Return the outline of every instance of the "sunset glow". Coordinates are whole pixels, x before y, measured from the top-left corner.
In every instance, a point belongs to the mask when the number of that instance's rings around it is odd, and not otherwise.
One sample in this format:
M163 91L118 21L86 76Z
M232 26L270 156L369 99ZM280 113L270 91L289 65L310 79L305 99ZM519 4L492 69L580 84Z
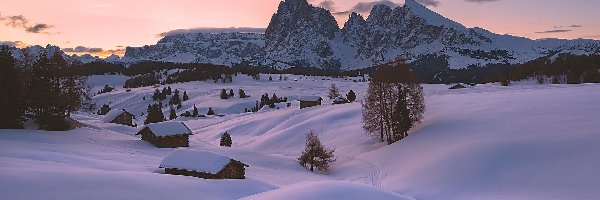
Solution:
M80 46L91 48L101 48L103 51L85 52L70 52L74 54L89 53L103 57L113 54L123 55L125 46L140 46L154 44L159 38L158 34L177 29L187 29L199 27L245 27L266 28L272 15L276 12L279 0L260 0L250 1L228 0L210 0L146 1L136 0L128 1L106 0L72 0L38 1L34 0L8 1L1 2L0 14L3 20L0 27L0 41L20 41L19 46L52 44L65 48L74 48ZM439 0L437 6L428 6L433 10L468 27L481 27L496 33L516 35L535 39L542 38L557 38L574 39L579 38L600 39L600 24L597 20L600 15L596 10L600 5L599 1L579 0L564 1L556 0L530 0L526 1L512 0L482 1L477 2L461 0ZM326 5L331 9L332 13L348 11L357 4L360 0L335 0L325 4L320 0L312 0L312 5ZM20 15L28 24L10 24L5 18ZM348 15L335 15L341 27ZM403 1L397 0L393 2L401 5Z

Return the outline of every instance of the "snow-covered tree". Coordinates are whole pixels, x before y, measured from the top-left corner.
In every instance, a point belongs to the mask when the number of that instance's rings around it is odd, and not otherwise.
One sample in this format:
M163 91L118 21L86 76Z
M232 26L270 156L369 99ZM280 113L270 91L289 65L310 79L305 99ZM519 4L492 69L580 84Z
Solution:
M338 88L335 83L332 83L330 86L328 96L331 99L333 99L341 95L340 94L340 93Z

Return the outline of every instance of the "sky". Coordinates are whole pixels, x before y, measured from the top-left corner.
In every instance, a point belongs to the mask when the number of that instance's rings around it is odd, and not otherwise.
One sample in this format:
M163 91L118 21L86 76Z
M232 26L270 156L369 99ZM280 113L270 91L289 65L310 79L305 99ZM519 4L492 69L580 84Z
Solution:
M11 44L21 48L30 45L45 45L50 44L60 46L67 54L82 54L89 53L103 57L113 54L123 55L125 46L139 46L155 44L164 34L174 30L196 29L213 32L220 31L232 31L231 27L238 27L233 31L258 31L267 27L271 17L276 11L280 0L121 0L54 0L50 1L30 0L0 0L0 43ZM508 34L536 39L543 38L559 38L570 39L583 38L600 40L600 14L597 10L600 6L600 1L592 0L418 0L433 10L468 27L481 27L498 34ZM383 2L389 5L403 5L403 0L334 0L308 0L314 5L328 8L335 14L341 27L347 18L347 11L361 12L366 18L373 2Z

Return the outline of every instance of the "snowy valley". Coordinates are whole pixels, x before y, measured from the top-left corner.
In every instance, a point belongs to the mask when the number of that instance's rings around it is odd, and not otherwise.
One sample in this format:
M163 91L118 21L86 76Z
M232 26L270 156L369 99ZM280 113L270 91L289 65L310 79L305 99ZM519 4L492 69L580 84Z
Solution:
M118 75L101 75L90 77L88 81L98 91L107 83L117 87L115 91L94 96L98 104L109 104L114 109L125 109L135 114L138 127L104 123L101 116L81 112L72 116L86 126L65 132L52 132L33 130L0 130L0 176L3 199L189 199L446 199L593 199L600 195L596 187L600 176L595 171L600 165L595 158L600 138L596 130L600 130L599 84L565 85L540 85L522 81L508 88L493 84L470 86L461 90L448 90L449 85L424 85L427 109L423 122L411 130L410 137L388 146L365 134L361 121L361 106L368 84L347 79L288 75L288 81L267 81L264 73L261 81L244 75L235 76L232 83L193 82L167 85L189 94L190 100L184 102L178 114L191 109L195 104L202 114L211 106L220 115L197 118L180 117L174 120L184 122L193 132L188 149L204 150L221 154L248 164L245 180L211 180L165 174L158 166L175 149L157 149L135 135L142 127L144 117L140 116L150 102L154 87L134 88L130 92L120 87L126 78ZM313 173L299 165L296 160L304 146L306 133L312 129L317 133L323 144L335 150L336 161L325 174ZM300 96L315 95L325 97L330 83L336 83L342 92L353 90L357 95L357 102L337 105L326 99L321 106L300 109L297 100ZM245 113L243 108L253 106L264 92L288 98L292 105L278 104L276 108L265 107L256 113ZM219 99L221 88L244 89L250 98ZM232 135L233 145L229 148L219 146L220 135L227 131Z

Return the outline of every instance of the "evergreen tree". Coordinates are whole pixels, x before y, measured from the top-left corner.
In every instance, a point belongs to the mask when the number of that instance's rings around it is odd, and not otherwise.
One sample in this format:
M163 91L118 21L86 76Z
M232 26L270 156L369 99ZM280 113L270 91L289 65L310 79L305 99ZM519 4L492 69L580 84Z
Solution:
M210 108L209 106L208 112L207 110L207 115L215 115L214 111L211 106Z
M197 109L196 105L194 105L192 115L194 117L198 117L199 115L198 109Z
M339 90L336 85L335 83L332 83L330 87L328 97L331 99L333 99L339 96L340 96Z
M409 109L406 95L403 90L399 90L398 99L396 105L392 114L393 131L392 140L390 141L398 141L408 136L408 132L413 126L413 122L410 117L410 113Z
M0 46L0 94L3 96L0 99L0 129L14 129L23 128L22 123L24 115L25 106L23 102L23 95L21 91L23 82L21 82L19 70L16 68L14 59L8 46Z
M220 146L222 146L231 147L232 145L232 139L229 133L227 132L226 132L222 134L220 141Z
M347 96L347 100L350 102L354 102L356 99L356 95L353 90L350 90L346 96Z
M273 80L272 76L269 76L269 81L273 81Z
M228 99L229 96L228 95L225 89L222 89L220 94L220 98L223 99Z
M98 110L98 115L105 115L109 112L110 112L111 109L109 105L105 104L100 108L99 112Z
M68 102L62 99L63 91L61 91L61 69L66 66L66 63L60 54L55 53L50 60L43 51L36 63L32 66L30 79L27 85L27 93L26 91L29 117L35 121L39 125L40 129L47 130L65 130L71 128L66 119L68 116L67 112Z
M280 101L278 97L274 92L270 101L271 104L279 103Z
M154 100L152 101L159 101L160 99L160 97L161 93L159 89L155 89L155 90L151 98Z
M180 97L179 92L180 91L176 90L175 91L169 102L169 105L177 105L181 104L181 100Z
M230 89L229 93L229 97L234 97L235 95L233 89Z
M170 108L170 114L169 119L172 120L176 119L177 117L177 115L175 110L172 105Z
M184 91L183 95L182 100L185 101L189 100L189 95L188 97L187 91Z
M240 98L247 98L247 97L244 90L243 89L239 89L238 93Z
M163 122L164 120L164 115L162 111L162 106L159 104L155 104L151 105L148 105L147 112L148 114L146 119L144 123L146 124L153 123Z
M321 143L318 137L312 129L306 136L306 145L304 150L302 154L298 159L299 163L304 167L314 171L315 167L319 171L324 171L328 169L331 164L336 160L333 154L335 150L330 150L325 148Z

